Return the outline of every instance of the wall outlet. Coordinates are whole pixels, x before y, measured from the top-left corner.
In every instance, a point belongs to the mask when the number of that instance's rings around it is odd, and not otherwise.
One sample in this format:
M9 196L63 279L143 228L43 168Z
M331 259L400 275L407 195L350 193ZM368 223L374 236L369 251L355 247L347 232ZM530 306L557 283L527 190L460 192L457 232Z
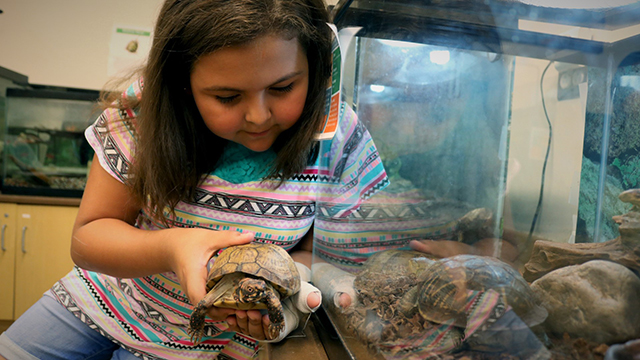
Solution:
M587 81L587 67L581 66L577 66L559 71L558 78L558 83L557 100L559 101L579 98L579 84Z

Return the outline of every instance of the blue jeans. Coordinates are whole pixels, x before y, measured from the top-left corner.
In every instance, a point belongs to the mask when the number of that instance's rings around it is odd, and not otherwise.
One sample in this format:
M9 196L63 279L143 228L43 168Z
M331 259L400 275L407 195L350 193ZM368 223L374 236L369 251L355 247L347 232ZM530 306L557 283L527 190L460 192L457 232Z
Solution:
M119 359L123 360L140 359L88 326L52 298L48 296L44 296L30 308L5 331L0 337L0 355L10 360L18 359L33 360L46 360L51 359L78 360Z

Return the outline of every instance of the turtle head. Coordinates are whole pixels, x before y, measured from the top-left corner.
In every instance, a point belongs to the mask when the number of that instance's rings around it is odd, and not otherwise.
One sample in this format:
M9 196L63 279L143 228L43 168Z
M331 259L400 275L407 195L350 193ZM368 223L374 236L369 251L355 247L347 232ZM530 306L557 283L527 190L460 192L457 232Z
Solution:
M240 280L235 290L234 295L235 300L240 303L253 303L261 301L265 298L268 287L267 283L264 280L248 277Z

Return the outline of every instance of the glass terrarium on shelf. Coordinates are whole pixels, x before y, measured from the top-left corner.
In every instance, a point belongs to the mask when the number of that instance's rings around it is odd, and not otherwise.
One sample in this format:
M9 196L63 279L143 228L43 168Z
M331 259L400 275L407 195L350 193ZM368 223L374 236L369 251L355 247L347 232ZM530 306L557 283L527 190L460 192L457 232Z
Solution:
M363 359L487 358L594 359L599 358L622 359L621 354L640 348L640 256L640 121L640 2L627 1L579 9L515 1L479 0L475 1L357 0L340 2L332 9L342 48L342 96L346 106L354 110L375 144L365 161L343 153L341 159L326 158L328 195L319 199L314 234L313 282L324 292L321 325L334 330L344 357ZM366 168L376 157L381 160L388 178L372 184ZM346 179L341 171L351 166L362 170ZM321 142L321 154L330 153L329 142Z
M21 88L6 88L5 107L5 119L2 130L2 194L72 197L81 197L86 181L89 166L94 152L84 138L84 130L97 115L96 104L99 95L99 91L31 85Z

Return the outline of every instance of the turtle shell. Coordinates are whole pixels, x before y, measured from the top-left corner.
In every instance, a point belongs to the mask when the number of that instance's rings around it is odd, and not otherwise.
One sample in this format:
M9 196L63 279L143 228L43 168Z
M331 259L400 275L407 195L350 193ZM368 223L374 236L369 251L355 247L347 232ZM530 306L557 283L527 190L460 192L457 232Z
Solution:
M354 280L354 287L358 293L366 289L379 288L382 283L392 285L405 278L409 281L416 283L420 273L424 271L434 260L434 257L428 254L412 250L391 249L375 253L368 258L363 265L362 269L356 276Z
M464 309L467 299L467 290L483 291L491 289L497 292L503 299L528 326L533 326L539 324L545 320L548 313L539 303L535 294L526 281L516 269L504 262L495 258L485 256L465 255L459 255L438 260L426 271L425 279L420 288L417 303L420 314L428 320L440 323L453 318L456 324L462 326L466 326L466 316Z
M208 292L226 275L239 272L252 276L264 279L270 282L284 298L294 294L300 290L300 274L291 256L282 248L277 245L253 242L254 243L230 247L221 252L215 261L209 272L207 287Z

